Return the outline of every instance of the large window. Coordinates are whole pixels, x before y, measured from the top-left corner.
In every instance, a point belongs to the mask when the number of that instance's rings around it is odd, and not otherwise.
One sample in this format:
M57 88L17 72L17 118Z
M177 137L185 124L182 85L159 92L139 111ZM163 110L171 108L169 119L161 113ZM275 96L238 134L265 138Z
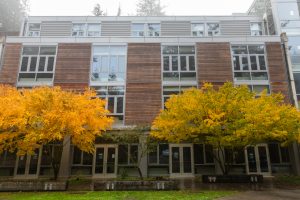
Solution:
M220 28L220 24L218 23L207 23L207 35L210 36L217 36L221 35Z
M289 154L288 147L283 147L279 145L281 144L275 143L272 143L268 144L268 145L270 157L270 162L273 164L288 163L290 162L290 158Z
M132 36L141 37L145 37L143 36L150 37L156 37L160 36L160 24L158 23L145 23L147 24L141 23L133 23L131 27Z
M101 35L101 25L99 24L88 24L87 27L87 36L92 37L97 37Z
M55 66L56 50L56 46L25 46L23 47L21 63L18 81L21 82L52 82L53 78L54 70Z
M171 86L163 86L163 99L164 105L165 103L171 96L172 95L177 95L183 92L184 90L189 89L195 87L193 88L197 88L197 85L176 85Z
M94 82L123 82L125 81L126 63L126 46L94 46L93 49L93 60L91 76L91 81Z
M199 37L204 37L205 35L205 24L203 23L193 23L192 25L191 23L192 32L192 36Z
M92 173L93 158L93 154L90 154L82 151L76 147L74 146L72 149L73 156L72 157L72 167L71 174L74 175L78 174L79 175L91 175Z
M251 36L260 36L264 33L261 31L263 30L262 25L262 23L258 23L259 22L255 23L251 23L250 25L251 31Z
M73 24L72 32L72 36L78 37L82 37L85 36L86 24L82 24L84 23L80 24Z
M148 160L150 165L168 165L169 163L169 145L167 144L158 144L156 149L155 149L149 153L149 160Z
M235 84L239 85L240 84L244 84L248 85L251 90L259 93L266 89L268 93L270 92L269 85L268 76L268 72L266 62L265 53L265 49L264 45L232 45L232 54L233 64L234 78Z
M54 174L53 171L52 163L56 165L59 165L61 161L61 158L63 146L62 144L47 144L49 145L44 145L42 149L42 154L40 168L40 175L47 175L49 176Z
M118 148L118 161L119 165L134 165L138 163L138 144L120 144Z
M195 47L193 46L163 46L163 81L196 81L196 74L195 53Z
M27 36L33 37L37 37L40 36L41 25L38 23L29 23L28 25L28 29Z
M96 87L92 87L96 90L98 97L99 97L105 100L106 100L106 109L110 111L110 115L114 117L115 119L115 124L123 124L124 114L124 109L125 105L124 98L125 100L124 93L124 86L94 86Z
M4 151L1 155L0 153L0 176L12 176L14 175L14 171L16 160L16 153L12 153L8 151Z
M213 149L214 148L210 145L198 144L194 144L194 161L195 165L199 165L214 164Z

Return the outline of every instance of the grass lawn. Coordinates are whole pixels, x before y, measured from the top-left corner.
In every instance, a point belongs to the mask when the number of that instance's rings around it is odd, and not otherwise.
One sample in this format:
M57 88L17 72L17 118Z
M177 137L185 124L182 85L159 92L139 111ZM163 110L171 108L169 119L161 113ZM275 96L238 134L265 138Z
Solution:
M215 199L219 197L227 196L236 193L229 191L207 191L199 192L177 191L153 191L145 192L121 191L116 192L83 192L79 193L63 192L46 192L34 193L28 192L4 193L0 193L0 200L210 200Z

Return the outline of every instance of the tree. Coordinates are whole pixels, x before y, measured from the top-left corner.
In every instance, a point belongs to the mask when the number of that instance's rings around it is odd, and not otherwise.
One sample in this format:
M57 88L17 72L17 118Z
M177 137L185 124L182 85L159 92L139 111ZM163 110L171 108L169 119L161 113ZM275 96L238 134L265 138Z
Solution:
M244 147L248 145L253 145L271 140L279 142L285 145L296 140L300 141L299 133L300 129L300 115L296 108L290 105L283 103L283 96L280 94L267 95L266 92L260 94L260 98L255 98L256 94L249 91L247 86L234 87L232 83L226 83L218 89L214 89L211 84L205 83L201 89L190 89L179 95L171 97L166 103L166 109L159 114L153 123L151 135L156 138L178 143L184 141L197 142L201 142L212 145L215 150L213 154L224 174L229 172L231 163L221 162L225 160L225 149L236 150Z
M1 0L0 3L0 31L11 32L16 32L20 30L20 26L23 19L27 14L29 7L28 0Z
M37 149L44 145L62 142L66 137L70 137L72 144L76 146L83 151L92 153L94 150L94 143L97 136L101 136L103 132L110 128L113 120L107 116L108 112L105 108L105 101L95 97L96 93L90 90L86 90L83 94L76 94L71 92L63 91L58 87L51 88L47 87L43 87L26 90L26 89L18 91L14 88L7 86L0 86L0 153L6 150L12 152L17 151L18 155L32 154ZM55 158L51 158L51 162L56 179L59 167L55 162ZM50 151L49 155L52 155Z
M137 15L140 16L164 16L165 14L163 10L165 8L160 4L160 0L139 0L137 4Z
M101 11L101 7L99 3L97 3L94 7L93 11L92 12L94 16L105 16L108 14L106 13L102 10Z

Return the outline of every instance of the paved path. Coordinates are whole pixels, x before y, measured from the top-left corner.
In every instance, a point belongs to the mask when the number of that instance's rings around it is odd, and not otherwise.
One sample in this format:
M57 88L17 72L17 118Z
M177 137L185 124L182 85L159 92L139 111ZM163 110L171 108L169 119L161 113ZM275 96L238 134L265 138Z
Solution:
M256 191L251 191L241 192L236 195L228 197L219 198L218 200L300 200L300 191L299 189L295 190L279 189L273 189L275 190Z

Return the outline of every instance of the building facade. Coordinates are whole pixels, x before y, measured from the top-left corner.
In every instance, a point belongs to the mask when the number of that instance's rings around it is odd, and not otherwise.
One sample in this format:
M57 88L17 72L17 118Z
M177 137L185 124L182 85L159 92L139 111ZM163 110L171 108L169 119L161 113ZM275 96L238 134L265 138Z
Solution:
M18 88L30 88L44 85L61 87L66 90L81 91L88 87L95 89L99 97L107 100L106 108L110 111L115 120L114 131L120 134L124 131L136 126L149 126L164 106L164 102L173 94L178 94L186 88L199 87L205 80L219 86L230 80L236 85L247 84L251 90L259 93L266 88L269 93L282 92L286 97L286 101L290 101L289 79L280 37L266 29L262 17L241 14L229 16L206 16L184 17L171 16L161 17L29 17L23 24L20 36L7 36L1 63L0 83L12 85ZM116 144L98 139L94 155L88 154L67 143L68 145L52 144L36 150L35 154L18 157L6 151L0 158L0 176L15 178L36 178L49 177L53 173L45 149L51 148L51 154L61 157L60 177L82 176L96 178L115 178L119 176L139 176L135 165L139 164L144 176L192 177L204 174L215 174L221 172L212 155L213 148L209 145L188 143L176 144L161 143L157 145L157 150L142 156L141 163L136 160L141 154L141 140L130 144ZM279 173L290 174L295 172L299 164L293 157L298 156L292 147L288 148L282 147L278 144L271 142L245 148L233 155L228 151L228 158L232 156L234 161L231 173L242 174L262 174L268 176Z

